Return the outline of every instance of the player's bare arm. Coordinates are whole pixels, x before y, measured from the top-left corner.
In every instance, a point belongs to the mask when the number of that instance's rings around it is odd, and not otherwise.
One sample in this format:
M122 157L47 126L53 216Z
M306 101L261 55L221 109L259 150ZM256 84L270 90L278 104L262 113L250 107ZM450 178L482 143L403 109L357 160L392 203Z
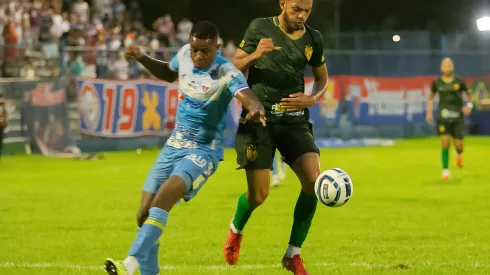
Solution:
M464 106L463 106L462 111L466 117L470 115L473 108L473 104L471 102L471 96L468 90L463 91L468 101L468 103Z
M302 92L291 94L289 98L283 98L281 104L281 108L289 112L292 111L299 111L309 107L315 105L324 94L326 92L328 85L328 70L325 64L319 67L313 68L313 70L315 81L313 91L311 96L307 95Z
M236 97L241 103L244 108L248 110L248 113L246 117L249 120L253 120L259 122L264 126L266 126L266 120L264 107L255 95L249 88L238 93Z
M427 108L426 119L427 123L432 123L433 119L433 104L435 96L437 92L434 82L432 85L432 90L429 96L427 104Z
M136 60L140 63L153 74L157 78L167 82L171 83L177 80L178 76L178 72L172 71L169 67L169 63L159 60L153 58L142 52L138 46L132 45L125 50L125 54L126 58Z
M244 51L240 49L237 49L232 61L236 68L243 72L245 72L250 66L254 64L255 61L261 58L266 54L273 51L274 47L273 42L271 38L262 38L259 42L256 49L253 53L249 54Z

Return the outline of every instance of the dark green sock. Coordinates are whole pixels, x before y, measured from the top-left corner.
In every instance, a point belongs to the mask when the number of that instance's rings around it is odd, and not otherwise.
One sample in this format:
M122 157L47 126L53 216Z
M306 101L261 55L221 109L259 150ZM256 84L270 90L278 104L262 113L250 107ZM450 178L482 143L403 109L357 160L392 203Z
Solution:
M449 150L444 148L442 150L442 161L443 169L448 169L449 165Z
M294 213L294 220L289 242L290 245L298 247L301 247L305 240L308 234L308 232L311 226L314 215L315 214L318 201L315 195L309 196L302 192L301 192L297 201Z
M233 224L237 230L243 230L253 211L253 210L250 206L249 202L248 202L246 197L246 193L244 193L239 199L235 215L233 220Z

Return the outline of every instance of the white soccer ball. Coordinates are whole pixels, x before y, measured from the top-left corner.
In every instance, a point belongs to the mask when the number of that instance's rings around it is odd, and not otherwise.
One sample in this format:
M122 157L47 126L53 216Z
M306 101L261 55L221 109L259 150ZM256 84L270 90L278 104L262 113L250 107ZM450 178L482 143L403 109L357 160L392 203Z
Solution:
M345 204L349 201L353 194L353 183L350 177L347 173L342 170L338 168L334 168L325 171L318 177L315 183L315 193L319 201L325 205L329 207L339 207Z

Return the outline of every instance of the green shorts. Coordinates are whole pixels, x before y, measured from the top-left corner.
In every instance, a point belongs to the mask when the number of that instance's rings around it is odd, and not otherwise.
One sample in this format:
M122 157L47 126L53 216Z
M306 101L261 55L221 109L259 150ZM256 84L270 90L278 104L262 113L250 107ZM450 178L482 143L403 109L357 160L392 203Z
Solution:
M463 139L464 137L464 122L461 118L461 120L451 121L438 121L437 124L437 129L438 135L449 135L453 137L455 139Z
M238 169L255 170L268 169L272 169L273 160L276 149L278 149L286 163L291 166L299 157L307 153L320 153L314 141L312 129L312 125L307 122L302 123L280 124L268 124L266 128L261 125L253 122L248 121L239 125L236 136L235 145L237 156Z

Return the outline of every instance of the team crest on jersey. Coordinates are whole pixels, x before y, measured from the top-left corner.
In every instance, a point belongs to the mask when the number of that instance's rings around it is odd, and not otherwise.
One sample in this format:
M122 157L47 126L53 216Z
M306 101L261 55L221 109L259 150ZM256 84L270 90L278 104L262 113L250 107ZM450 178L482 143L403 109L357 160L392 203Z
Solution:
M212 83L204 81L202 82L203 92L205 95L210 89L212 85Z
M455 90L459 90L460 89L460 85L457 83L453 85L453 87Z
M310 45L306 45L308 46L305 46L305 55L308 61L310 61L311 58L313 53L313 49Z
M247 159L250 161L254 161L258 158L258 154L257 149L255 145L249 145L247 149Z

